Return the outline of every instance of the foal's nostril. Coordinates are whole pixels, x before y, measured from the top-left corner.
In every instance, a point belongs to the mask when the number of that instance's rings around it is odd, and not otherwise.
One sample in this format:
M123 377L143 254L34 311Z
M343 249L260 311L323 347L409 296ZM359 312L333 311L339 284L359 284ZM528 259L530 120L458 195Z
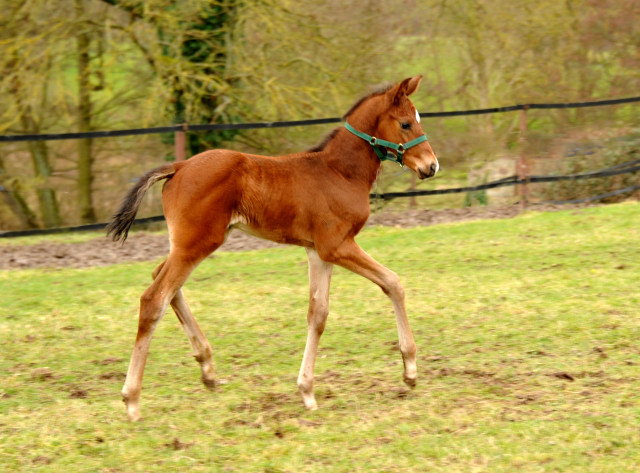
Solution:
M436 163L432 163L430 167L431 175L434 176L438 169L438 167Z

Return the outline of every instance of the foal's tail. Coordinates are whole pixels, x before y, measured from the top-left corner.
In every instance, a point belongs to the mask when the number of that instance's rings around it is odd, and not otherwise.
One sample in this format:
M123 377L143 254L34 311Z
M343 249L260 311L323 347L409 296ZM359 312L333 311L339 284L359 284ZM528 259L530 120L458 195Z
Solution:
M146 173L126 195L120 208L113 216L111 221L106 228L108 236L112 234L113 241L120 240L123 244L126 239L130 228L134 220L145 193L153 184L161 180L171 177L176 171L173 164L166 164Z

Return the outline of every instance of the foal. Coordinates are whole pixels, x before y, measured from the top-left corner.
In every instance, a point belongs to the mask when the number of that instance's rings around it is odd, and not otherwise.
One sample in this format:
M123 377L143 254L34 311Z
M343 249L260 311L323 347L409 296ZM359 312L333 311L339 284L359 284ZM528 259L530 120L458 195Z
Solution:
M414 387L416 378L416 347L409 325L404 303L404 292L396 274L378 263L360 248L354 239L369 217L369 193L379 168L381 159L391 159L406 165L422 179L433 176L440 166L419 124L419 115L408 96L418 88L422 76L417 76L373 93L357 102L345 115L346 125L335 130L322 145L308 152L280 157L267 157L226 150L206 151L186 161L163 165L147 173L129 192L106 230L115 240L125 240L145 192L156 182L165 180L162 196L170 243L169 256L153 272L153 282L141 297L138 331L122 394L130 421L141 419L139 403L144 368L154 330L170 303L178 317L191 343L196 359L201 365L203 383L209 387L215 386L211 346L195 320L186 302L181 288L195 267L224 242L229 231L235 228L264 239L306 247L309 264L310 294L307 342L297 382L305 407L317 409L313 390L314 368L319 339L324 330L328 313L329 289L333 265L337 264L374 282L390 297L395 313L404 368L404 382Z

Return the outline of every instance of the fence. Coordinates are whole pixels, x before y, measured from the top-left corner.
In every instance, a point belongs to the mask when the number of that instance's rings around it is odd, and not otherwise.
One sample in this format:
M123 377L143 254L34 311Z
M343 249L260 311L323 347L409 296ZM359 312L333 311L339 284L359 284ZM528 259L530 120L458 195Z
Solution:
M185 160L185 137L188 132L209 131L263 129L318 125L340 123L343 119L334 117L318 119L292 121L225 124L205 124L191 125L187 124L159 127L121 130L96 131L80 133L0 135L0 143L5 142L68 140L87 138L103 138L168 133L174 133L175 152L176 160ZM415 190L403 192L388 192L369 196L386 200L407 197L428 196L442 194L464 193L507 186L518 186L518 193L524 206L528 199L528 184L533 183L551 182L600 178L636 172L640 171L640 159L591 172L557 176L529 175L526 157L522 152L518 157L516 165L517 174L480 185L434 190ZM456 117L475 115L482 115L520 111L520 140L526 140L527 124L527 111L537 109L565 109L606 106L640 102L640 96L627 98L587 102L523 104L503 107L456 111L419 113L422 118ZM69 227L1 232L0 237L7 237L102 229L107 223L94 224ZM616 195L633 192L640 189L638 184L613 191L585 198L550 202L555 204L576 203L599 200ZM162 216L135 220L139 223L146 223L163 220ZM6 190L0 186L0 191Z

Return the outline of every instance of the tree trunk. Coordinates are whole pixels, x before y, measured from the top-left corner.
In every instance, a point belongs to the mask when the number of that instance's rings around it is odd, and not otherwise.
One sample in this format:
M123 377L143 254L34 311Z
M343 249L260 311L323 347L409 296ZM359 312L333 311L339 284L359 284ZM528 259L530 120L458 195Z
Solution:
M91 130L90 63L89 49L90 45L90 34L85 30L86 24L80 23L82 30L77 33L78 78L79 96L78 111L78 132L87 132ZM92 199L92 184L93 180L92 169L93 160L92 153L92 139L88 138L78 139L78 175L77 184L80 215L82 223L95 223L96 217ZM84 12L82 1L76 0L76 13L78 20Z
M18 191L15 181L5 179L6 172L1 157L0 159L0 182L0 193L5 202L19 220L21 224L21 228L25 228L30 229L38 227L36 216Z
M36 190L39 202L43 223L45 227L54 227L62 225L54 189L48 187L48 179L52 174L52 170L49 161L47 144L43 141L28 141L28 147L31 155L35 173L37 178L43 178L45 184L38 183ZM28 106L23 110L21 119L24 129L31 133L39 133L39 128L37 124L33 119L31 115L30 109Z
M36 178L42 182L37 183L37 192L42 220L45 227L54 227L62 225L54 190L48 186L48 180L52 173L52 169L49 163L48 149L45 141L27 141L28 146L31 156ZM11 85L11 92L15 95L20 115L20 121L25 133L37 134L41 131L39 124L28 101L23 100L23 88L18 76L14 76ZM24 200L15 190L11 199L19 213L23 211L30 226L34 222L33 212L29 209ZM42 84L47 84L45 79Z
M54 190L50 187L38 185L37 192L41 210L44 227L56 227L61 225L61 220ZM52 173L48 157L48 149L46 145L43 141L31 141L29 146L36 174L43 177L48 180Z

